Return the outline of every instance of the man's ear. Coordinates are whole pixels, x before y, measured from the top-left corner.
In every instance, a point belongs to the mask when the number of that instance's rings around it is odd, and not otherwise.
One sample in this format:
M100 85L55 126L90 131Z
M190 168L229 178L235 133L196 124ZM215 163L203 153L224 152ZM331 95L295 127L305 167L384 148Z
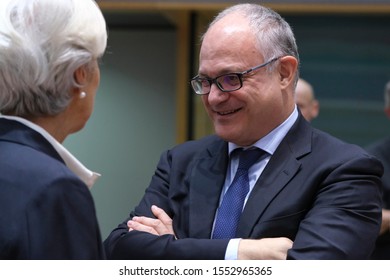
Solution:
M312 105L312 114L313 118L316 118L319 114L320 106L319 101L315 99L316 100L311 101L313 102Z
M384 111L387 117L390 118L390 107L385 107Z
M295 82L295 78L298 66L298 62L296 58L292 56L285 56L280 58L280 65L279 70L281 86L286 89L290 84Z

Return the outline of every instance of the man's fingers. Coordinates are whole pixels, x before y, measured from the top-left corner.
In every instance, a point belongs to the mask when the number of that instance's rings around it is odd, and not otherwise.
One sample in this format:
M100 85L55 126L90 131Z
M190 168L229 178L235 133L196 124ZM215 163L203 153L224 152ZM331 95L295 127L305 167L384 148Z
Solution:
M164 210L154 205L151 208L152 212L161 222L167 226L171 226L172 224L172 219L168 216Z
M157 235L170 234L175 235L173 229L172 223L172 219L168 216L164 210L154 205L151 208L152 213L154 214L156 218L152 218L141 216L136 216L131 219L127 224L130 230L136 230L151 233Z
M164 226L162 222L160 220L152 218L141 216L136 216L132 218L132 222L133 221L139 224L150 227L157 229L158 228Z
M154 228L135 221L133 220L131 220L127 222L127 226L129 227L129 231L134 230L146 232L156 235L158 235L157 231Z

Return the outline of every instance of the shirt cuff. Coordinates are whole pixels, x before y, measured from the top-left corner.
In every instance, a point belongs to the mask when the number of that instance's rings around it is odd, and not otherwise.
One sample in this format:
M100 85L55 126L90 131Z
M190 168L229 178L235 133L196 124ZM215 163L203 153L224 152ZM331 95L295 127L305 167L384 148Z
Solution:
M237 239L231 239L228 244L225 254L225 260L237 260L238 258L238 251L239 243L241 239L239 238L235 238Z

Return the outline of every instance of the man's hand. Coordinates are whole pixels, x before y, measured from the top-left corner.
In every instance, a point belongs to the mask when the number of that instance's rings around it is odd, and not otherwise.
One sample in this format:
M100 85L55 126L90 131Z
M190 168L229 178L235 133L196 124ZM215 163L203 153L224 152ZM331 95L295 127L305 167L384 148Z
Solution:
M285 260L287 256L287 251L292 248L293 243L290 239L283 237L277 238L265 238L256 240L250 239L242 239L239 244L238 253L238 259L247 260Z
M161 236L159 235L170 234L175 235L172 224L172 219L168 216L164 210L154 205L151 208L152 213L154 214L156 218L150 218L141 216L141 217L137 216L127 222L127 226L129 227L129 231L134 230L146 232L156 235Z
M380 231L380 235L381 235L389 231L390 231L390 210L386 209L382 209L382 222Z

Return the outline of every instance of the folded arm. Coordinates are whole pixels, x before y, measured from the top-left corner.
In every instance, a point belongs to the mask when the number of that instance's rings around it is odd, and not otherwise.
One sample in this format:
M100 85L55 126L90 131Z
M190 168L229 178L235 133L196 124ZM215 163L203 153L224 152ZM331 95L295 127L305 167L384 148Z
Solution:
M238 259L247 260L271 260L269 259L278 260L286 259L288 250L292 247L293 242L287 238L280 237L280 238L247 239L242 239L239 244L238 251ZM172 225L172 219L166 214L164 210L154 205L150 208L156 218L142 217L133 217L133 219L128 221L129 231L135 230L149 233L158 236L166 234L172 235L176 240Z

